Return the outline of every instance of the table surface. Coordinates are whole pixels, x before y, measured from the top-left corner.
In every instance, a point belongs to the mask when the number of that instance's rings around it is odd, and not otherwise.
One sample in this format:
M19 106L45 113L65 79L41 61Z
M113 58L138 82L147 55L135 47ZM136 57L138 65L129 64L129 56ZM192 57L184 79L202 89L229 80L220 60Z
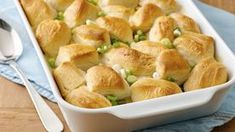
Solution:
M45 130L42 125L31 101L26 90L23 86L15 84L1 77L0 78L0 130L4 132L23 131L32 131L37 132L45 131ZM235 0L201 0L204 2L228 11L235 14ZM215 128L214 131L217 132L223 131L224 132L231 132L235 131L235 119L234 119L222 126ZM65 127L64 131L69 131L68 126L67 126L57 105L51 102L46 100L46 101L59 117L62 120Z

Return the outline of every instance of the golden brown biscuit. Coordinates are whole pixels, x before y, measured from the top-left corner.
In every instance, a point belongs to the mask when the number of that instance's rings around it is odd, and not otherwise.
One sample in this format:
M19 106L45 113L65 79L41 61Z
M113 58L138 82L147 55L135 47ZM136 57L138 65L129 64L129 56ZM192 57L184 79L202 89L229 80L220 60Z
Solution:
M158 6L167 14L177 11L179 8L175 0L140 0L140 5L144 6L142 5L149 3L150 3L154 4Z
M86 76L87 86L89 90L90 91L99 93L103 95L115 95L118 99L122 99L126 97L130 96L130 92L128 84L126 84L119 74L112 69L112 68L102 65L98 65L88 69Z
M156 57L158 57L161 52L165 50L167 50L167 48L163 46L163 45L159 43L146 40L147 41L141 41L137 43L132 44L131 47L132 48L143 53Z
M218 62L213 58L209 57L209 58L204 59L197 64L192 71L191 75L185 83L184 86L184 90L186 91L190 91L200 89L217 85L222 84L226 82L228 78L228 74L226 69L222 64Z
M139 1L140 0L98 0L98 5L103 8L103 7L111 5L120 5L130 8L134 8L138 5Z
M141 7L137 10L133 16L131 16L129 21L132 27L136 30L148 31L151 27L153 24L155 19L158 17L163 15L163 13L159 7L153 4L149 3L150 4L146 4Z
M188 32L178 37L174 42L174 44L179 53L185 57L183 58L186 58L191 66L193 66L199 62L203 59L209 57L214 57L214 41L212 37L201 34L194 33L190 32Z
M65 62L70 62L74 64L78 67L85 71L89 68L93 66L98 64L99 62L99 57L97 51L96 53L96 48L93 47L88 45L78 44L69 44L71 45L64 46L60 48L58 55L56 59L56 64L57 66Z
M128 22L127 22L123 19L115 17L111 17L107 16L105 17L101 17L96 20L96 23L101 27L106 29L110 33L112 38L116 38L122 41L127 42L132 42L133 40L133 33L131 28Z
M163 79L167 79L168 80L173 81L180 85L184 83L188 77L190 72L191 68L187 61L174 49L170 49L172 50L166 50L162 51L157 59L156 64L156 72L159 74L159 78Z
M153 27L150 30L149 35L149 39L150 41L159 42L161 39L166 38L170 39L172 42L174 39L174 33L175 23L173 19L167 16L160 16L162 17L158 17L154 23Z
M73 31L73 40L77 43L83 44L90 45L96 48L104 44L108 45L109 43L110 45L110 37L108 31L104 29L97 26L91 25L82 25L78 27L76 27Z
M38 41L40 46L45 54L50 57L56 57L58 53L60 47L66 45L70 42L71 38L71 31L67 25L64 22L56 20L45 20L39 24L37 29L36 32L36 37Z
M200 33L201 32L199 27L197 23L191 18L187 16L180 13L172 13L171 15L170 13L170 17L171 17L175 20L177 25L181 30L181 31L185 32L183 31L189 31L197 33Z
M47 19L54 19L56 16L57 15L56 10L55 10L44 2L43 0L20 0L20 2L24 10L31 25L34 30L36 29L39 24L43 21ZM40 12L39 10L40 8Z
M175 83L164 80L159 79L147 78L143 78L134 83L131 87L132 99L134 102L139 101L155 98L156 98L169 95L180 93L182 92L181 88Z
M76 106L84 108L91 108L89 109L100 108L108 107L112 106L112 105L108 99L107 99L102 95L97 93L91 92L88 91L85 85L81 87L71 91L65 99L68 102Z
M116 64L118 64L126 70L128 70L132 72L133 74L138 76L145 75L152 75L152 74L155 70L155 57L145 54L133 49L126 47L121 47L119 48L115 48L111 49L106 53L104 55L103 62L107 65L111 67Z
M65 10L64 15L64 20L68 25L71 28L78 26L85 23L87 19L94 20L99 16L97 15L100 10L98 7L92 4L85 0L74 0L74 2Z
M71 3L75 0L43 0L46 2L54 8L59 11L63 11L71 4L73 4Z
M66 97L72 90L76 89L81 86L85 84L85 78L84 80L85 74L85 72L78 68L74 65L68 62L65 62L55 69L53 72L54 77L59 87L61 95L64 97Z
M125 20L128 21L130 16L134 13L134 9L119 5L108 5L110 6L106 6L102 8L103 12L108 16L120 18Z

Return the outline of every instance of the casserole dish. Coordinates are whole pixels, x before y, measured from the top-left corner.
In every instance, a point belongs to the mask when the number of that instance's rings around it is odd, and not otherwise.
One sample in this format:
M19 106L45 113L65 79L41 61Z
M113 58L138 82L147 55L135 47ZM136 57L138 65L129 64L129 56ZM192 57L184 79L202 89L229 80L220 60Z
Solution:
M33 32L21 7L18 1L19 0L15 0L18 9L22 17L30 37L31 38L39 57L45 71L51 87L54 94L58 102L58 104L69 126L72 131L103 131L128 131L135 130L148 127L155 125L159 125L172 122L193 118L210 114L216 111L222 103L223 99L235 80L234 73L235 75L235 70L233 67L235 64L235 59L233 53L229 49L224 42L210 25L191 0L186 1L180 0L176 1L183 7L182 12L196 20L201 27L203 33L213 36L216 42L216 55L219 59L226 67L229 73L229 79L226 83L209 88L195 91L187 92L175 95L168 96L149 100L142 102L131 103L129 104L106 108L92 110L92 109L79 108L69 104L62 98L41 50L34 36ZM194 14L191 14L193 10Z

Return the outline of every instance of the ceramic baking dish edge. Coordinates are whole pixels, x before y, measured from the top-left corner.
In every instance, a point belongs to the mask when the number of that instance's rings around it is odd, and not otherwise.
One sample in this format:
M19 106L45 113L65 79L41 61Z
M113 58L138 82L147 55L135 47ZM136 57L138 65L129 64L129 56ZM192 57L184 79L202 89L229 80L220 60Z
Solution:
M203 33L211 36L215 39L216 45L216 56L218 60L224 64L229 72L229 81L224 84L215 86L205 89L178 94L144 101L111 107L98 109L90 109L80 108L72 105L66 102L61 96L50 69L44 56L35 37L30 25L24 12L18 0L14 0L18 10L25 25L30 38L39 57L42 65L50 84L52 90L54 95L65 118L69 126L72 131L119 131L129 131L147 127L155 125L159 125L172 122L193 118L210 114L214 112L218 109L227 93L235 81L235 59L234 55L221 38L205 18L199 10L195 5L192 0L176 0L182 7L182 12L187 15L191 17L199 24L201 28ZM105 122L106 126L101 124Z

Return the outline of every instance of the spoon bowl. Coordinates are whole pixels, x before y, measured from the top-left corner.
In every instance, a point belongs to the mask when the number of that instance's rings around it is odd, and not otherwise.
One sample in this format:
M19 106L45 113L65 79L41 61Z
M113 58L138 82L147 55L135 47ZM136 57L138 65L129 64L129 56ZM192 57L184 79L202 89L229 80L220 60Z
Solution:
M22 42L19 36L16 31L12 28L11 27L8 23L1 19L0 20L0 63L3 64L8 64L8 61L11 60L15 60L15 61L20 57L23 52L23 49Z
M14 69L19 75L19 76L22 80L30 96L38 114L40 118L42 123L47 131L51 132L51 131L55 132L59 132L63 130L63 125L59 119L56 115L37 92L33 87L30 82L26 77L24 73L16 62L20 57L23 52L23 49L22 42L17 32L5 21L1 19L0 20L0 64L3 64L8 65Z

